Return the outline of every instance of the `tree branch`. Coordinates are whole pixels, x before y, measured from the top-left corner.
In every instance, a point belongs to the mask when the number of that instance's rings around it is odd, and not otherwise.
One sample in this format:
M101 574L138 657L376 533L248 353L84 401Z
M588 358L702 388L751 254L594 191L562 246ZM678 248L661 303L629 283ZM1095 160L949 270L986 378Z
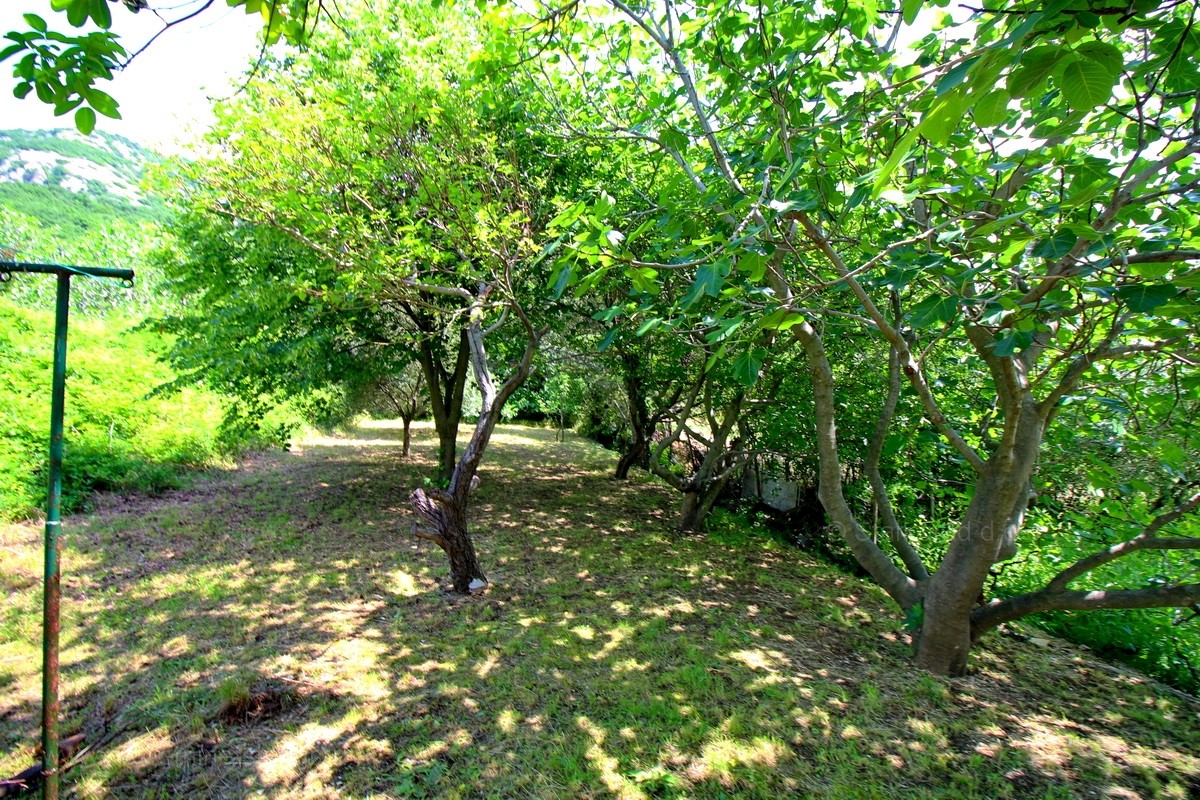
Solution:
M1101 566L1140 550L1200 549L1200 538L1189 537L1166 539L1158 539L1157 535L1160 530L1200 507L1200 492L1196 492L1190 498L1171 510L1155 517L1136 537L1089 556L1076 562L1056 575L1044 589L1051 592L1065 590L1071 581Z

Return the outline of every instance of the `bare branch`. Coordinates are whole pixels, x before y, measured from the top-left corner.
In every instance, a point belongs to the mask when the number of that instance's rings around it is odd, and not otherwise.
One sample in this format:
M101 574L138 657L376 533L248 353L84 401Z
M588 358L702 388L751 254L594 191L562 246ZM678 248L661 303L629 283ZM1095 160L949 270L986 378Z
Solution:
M1161 539L1156 537L1160 530L1200 507L1200 492L1196 492L1190 498L1169 511L1158 515L1136 537L1089 556L1076 562L1056 575L1045 587L1050 592L1063 590L1075 579L1101 566L1140 550L1200 549L1200 538L1192 537Z

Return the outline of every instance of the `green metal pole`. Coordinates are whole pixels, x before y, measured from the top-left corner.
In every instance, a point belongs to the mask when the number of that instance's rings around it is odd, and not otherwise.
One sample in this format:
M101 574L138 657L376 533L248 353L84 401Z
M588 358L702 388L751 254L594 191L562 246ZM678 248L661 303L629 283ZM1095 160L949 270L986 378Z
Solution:
M63 438L68 321L71 275L66 272L58 272L57 279L56 318L53 369L48 501L45 531L44 566L43 639L43 712L42 716L43 772L43 799L58 800L60 783L58 722L59 700L60 566L60 513L64 443Z

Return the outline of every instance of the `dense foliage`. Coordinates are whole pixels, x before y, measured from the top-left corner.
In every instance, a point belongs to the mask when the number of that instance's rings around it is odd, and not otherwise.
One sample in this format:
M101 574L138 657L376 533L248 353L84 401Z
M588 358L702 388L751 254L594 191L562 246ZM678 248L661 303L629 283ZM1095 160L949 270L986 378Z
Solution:
M72 327L64 489L64 508L77 511L92 492L107 490L153 491L179 486L185 469L214 463L233 443L221 440L219 430L224 403L214 394L190 389L174 397L148 397L154 389L172 376L160 359L162 340L149 332L131 333L116 319L105 322L77 320ZM33 516L44 505L47 479L45 463L50 402L49 384L54 322L52 311L22 308L0 298L0 424L4 434L0 441L0 518Z

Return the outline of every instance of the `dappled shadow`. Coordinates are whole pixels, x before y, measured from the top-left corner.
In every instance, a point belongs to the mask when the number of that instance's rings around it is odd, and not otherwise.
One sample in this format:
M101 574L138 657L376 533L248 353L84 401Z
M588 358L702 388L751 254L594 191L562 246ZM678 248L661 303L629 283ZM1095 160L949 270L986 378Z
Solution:
M446 593L447 569L439 550L408 535L407 493L432 467L436 444L426 428L417 429L412 459L400 458L399 428L378 424L304 443L296 453L257 456L229 473L157 500L113 500L98 514L69 521L65 719L98 743L69 779L83 797L662 797L893 796L901 791L948 797L1186 796L1200 781L1196 708L1105 671L1069 648L993 639L970 678L942 681L912 671L906 637L879 592L792 551L755 542L734 548L715 537L672 538L675 493L645 476L612 481L613 456L575 438L557 444L552 431L501 428L472 504L472 528L492 589L468 599ZM9 765L29 761L36 728L36 665L22 664L0 706ZM36 551L36 530L24 528L22 547Z

